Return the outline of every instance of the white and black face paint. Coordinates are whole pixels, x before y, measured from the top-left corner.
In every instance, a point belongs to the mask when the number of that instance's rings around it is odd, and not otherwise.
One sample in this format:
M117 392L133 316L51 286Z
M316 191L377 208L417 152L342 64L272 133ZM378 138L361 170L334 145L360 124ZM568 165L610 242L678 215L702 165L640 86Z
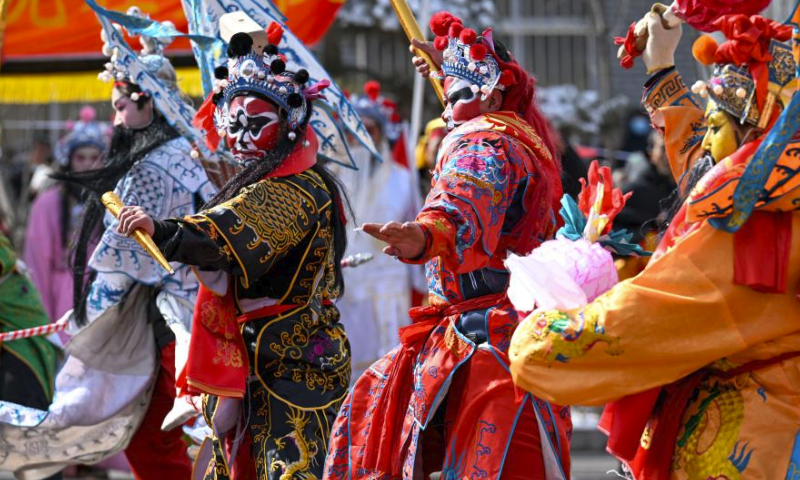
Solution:
M474 84L463 79L455 77L447 77L444 84L447 103L445 110L442 117L447 125L448 131L476 117L481 113L480 108L481 100L476 88L473 88Z
M242 159L257 158L261 157L276 144L280 118L277 106L261 98L246 96L241 96L233 99L228 108L227 143L234 157Z

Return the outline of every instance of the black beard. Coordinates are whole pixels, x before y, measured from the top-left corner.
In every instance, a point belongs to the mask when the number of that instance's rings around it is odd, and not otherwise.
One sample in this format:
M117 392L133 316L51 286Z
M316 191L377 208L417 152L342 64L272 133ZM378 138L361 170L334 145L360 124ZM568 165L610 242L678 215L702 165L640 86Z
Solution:
M663 233L669 225L671 221L678 212L692 191L703 177L716 165L716 160L711 156L710 152L706 152L704 156L700 158L692 165L691 169L684 173L678 181L678 186L674 192L668 197L661 201L661 205L668 205L665 222L661 224L660 229Z
M241 189L259 181L271 172L279 165L297 148L302 148L302 132L298 132L296 141L289 140L283 132L279 132L278 141L274 148L264 153L261 157L248 159L242 162L237 159L243 169L230 179L219 191L203 208L208 209L225 202L238 195Z

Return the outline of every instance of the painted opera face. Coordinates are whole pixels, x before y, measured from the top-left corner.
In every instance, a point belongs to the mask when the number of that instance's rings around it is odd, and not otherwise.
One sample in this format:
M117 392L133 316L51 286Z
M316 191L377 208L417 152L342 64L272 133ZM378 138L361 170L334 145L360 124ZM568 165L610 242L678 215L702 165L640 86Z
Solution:
M739 148L743 139L743 134L742 129L737 123L734 117L717 106L715 102L709 99L706 111L706 121L708 129L702 141L702 149L709 152L713 158L715 162L719 162L733 153Z
M447 99L446 106L442 116L449 130L454 128L478 116L482 113L481 96L479 92L477 93L472 90L472 83L460 78L447 76L444 81L444 85L445 95Z
M275 147L280 129L280 114L279 107L272 103L259 97L251 96L237 96L230 103L228 107L228 121L226 141L229 148L234 156L240 159L257 159L263 157L264 153Z

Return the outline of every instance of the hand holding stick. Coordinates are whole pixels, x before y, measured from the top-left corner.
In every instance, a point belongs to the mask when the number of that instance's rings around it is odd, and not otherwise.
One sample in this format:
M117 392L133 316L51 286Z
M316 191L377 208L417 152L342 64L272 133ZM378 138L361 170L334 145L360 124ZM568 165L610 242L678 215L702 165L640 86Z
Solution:
M143 229L136 229L132 235L135 241L160 265L171 274L174 274L174 270L155 244L150 236ZM113 192L107 192L100 197L102 202L115 218L119 217L120 212L124 205L118 195Z

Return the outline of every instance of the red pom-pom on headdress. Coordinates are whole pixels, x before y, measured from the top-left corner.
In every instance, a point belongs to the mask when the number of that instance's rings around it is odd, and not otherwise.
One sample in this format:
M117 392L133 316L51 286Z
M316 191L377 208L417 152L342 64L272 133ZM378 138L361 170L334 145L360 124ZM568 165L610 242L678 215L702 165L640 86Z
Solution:
M447 48L448 44L448 37L444 36L437 36L434 40L434 47L439 51L443 51Z
M377 100L380 94L381 90L381 86L379 82L374 80L370 80L372 81L367 81L364 85L364 92L369 99L373 102Z
M273 45L278 45L282 39L283 34L284 32L282 27L276 22L271 22L267 29L268 42Z
M477 38L476 32L471 29L467 28L462 30L459 36L460 41L465 44L473 44Z
M430 27L433 33L438 36L448 36L450 25L457 19L452 14L446 11L442 11L432 15L430 22ZM458 23L461 23L459 19Z
M482 44L478 43L471 46L469 50L470 52L470 56L473 60L478 61L483 60L488 52L488 50L486 46Z
M450 25L449 32L448 31L449 36L455 38L459 36L460 34L464 29L463 25L459 22L455 22Z
M509 69L507 69L502 71L499 81L500 84L506 87L510 86L516 83L516 79L514 73Z

